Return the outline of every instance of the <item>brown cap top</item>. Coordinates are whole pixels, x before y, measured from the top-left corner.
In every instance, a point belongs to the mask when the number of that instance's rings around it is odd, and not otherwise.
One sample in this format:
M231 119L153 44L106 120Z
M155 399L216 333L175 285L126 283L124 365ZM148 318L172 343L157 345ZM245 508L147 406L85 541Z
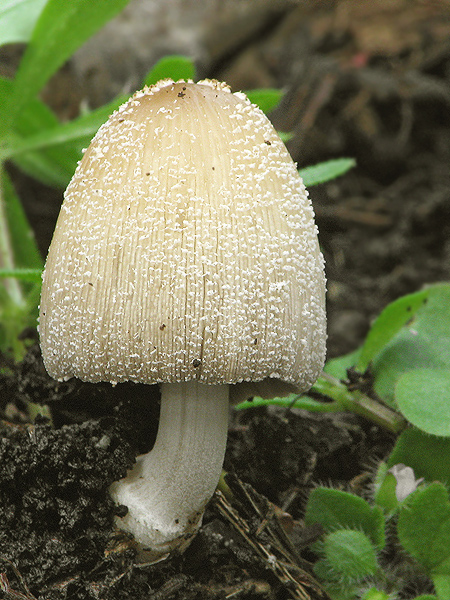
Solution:
M117 110L99 130L80 163L66 192L45 267L40 312L40 338L45 365L50 375L60 380L73 376L89 381L175 382L195 379L210 384L277 378L306 389L314 382L323 365L325 350L324 268L311 206L295 165L266 116L241 93L232 94L226 84L207 80L195 83L166 80L139 92Z

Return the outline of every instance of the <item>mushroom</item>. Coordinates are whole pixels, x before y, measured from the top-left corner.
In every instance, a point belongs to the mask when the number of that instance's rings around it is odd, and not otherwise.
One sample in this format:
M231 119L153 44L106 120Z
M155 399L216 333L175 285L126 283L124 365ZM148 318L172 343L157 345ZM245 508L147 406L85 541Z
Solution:
M40 336L43 359L49 375L61 381L73 377L92 382L136 382L161 385L160 421L155 445L149 453L138 457L135 467L110 489L114 501L127 507L126 516L116 517L118 528L130 532L153 560L185 548L200 525L204 509L218 483L225 451L230 397L276 394L309 389L323 367L326 335L324 266L310 200L294 163L267 117L241 93L232 93L226 84L208 79L200 82L163 80L136 93L100 128L83 157L67 189L46 262L40 309Z

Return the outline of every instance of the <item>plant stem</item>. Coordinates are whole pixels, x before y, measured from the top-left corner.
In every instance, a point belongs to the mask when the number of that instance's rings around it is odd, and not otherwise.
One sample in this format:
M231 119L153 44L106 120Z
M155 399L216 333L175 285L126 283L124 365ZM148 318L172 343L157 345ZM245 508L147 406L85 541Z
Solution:
M353 391L349 391L345 385L335 378L324 372L322 375L312 387L313 391L317 392L341 404L342 410L346 410L362 416L395 433L398 433L406 427L406 420L398 413L386 406L357 390Z
M340 381L326 373L323 373L312 387L311 390L331 400L331 402L323 402L307 395L297 395L293 394L284 398L278 398L264 399L256 397L250 401L245 401L235 406L235 409L240 410L262 406L274 405L305 410L312 412L326 413L347 411L360 415L390 431L398 433L405 429L407 422L400 414L357 390L351 391Z

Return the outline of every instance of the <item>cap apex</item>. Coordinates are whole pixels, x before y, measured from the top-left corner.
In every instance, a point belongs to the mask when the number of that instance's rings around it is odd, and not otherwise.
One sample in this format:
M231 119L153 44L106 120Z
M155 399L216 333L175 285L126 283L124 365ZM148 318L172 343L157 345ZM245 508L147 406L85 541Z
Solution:
M215 90L231 93L231 89L229 85L214 79L205 79L201 80L196 83L191 79L183 79L175 80L171 78L164 78L154 84L146 85L132 96L131 100L140 98L143 96L150 95L155 93L166 87L177 84L190 84L207 86Z

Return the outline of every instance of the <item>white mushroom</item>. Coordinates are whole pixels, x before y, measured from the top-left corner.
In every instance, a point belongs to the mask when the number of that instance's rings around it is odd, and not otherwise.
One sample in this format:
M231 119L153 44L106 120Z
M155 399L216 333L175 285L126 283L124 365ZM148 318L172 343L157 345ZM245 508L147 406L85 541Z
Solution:
M238 383L248 395L254 382L263 390L272 383L306 391L323 368L326 335L324 267L312 209L298 171L267 117L241 93L232 94L226 84L207 80L195 83L164 80L135 94L98 131L68 185L44 271L40 315L40 335L44 363L50 375L59 380L75 377L88 381L159 383L161 390L161 415L156 443L151 453L138 457L134 470L111 487L112 498L129 509L125 517L116 519L119 527L132 533L153 557L166 555L176 548L183 549L200 525L203 511L218 482L226 444L229 393Z

